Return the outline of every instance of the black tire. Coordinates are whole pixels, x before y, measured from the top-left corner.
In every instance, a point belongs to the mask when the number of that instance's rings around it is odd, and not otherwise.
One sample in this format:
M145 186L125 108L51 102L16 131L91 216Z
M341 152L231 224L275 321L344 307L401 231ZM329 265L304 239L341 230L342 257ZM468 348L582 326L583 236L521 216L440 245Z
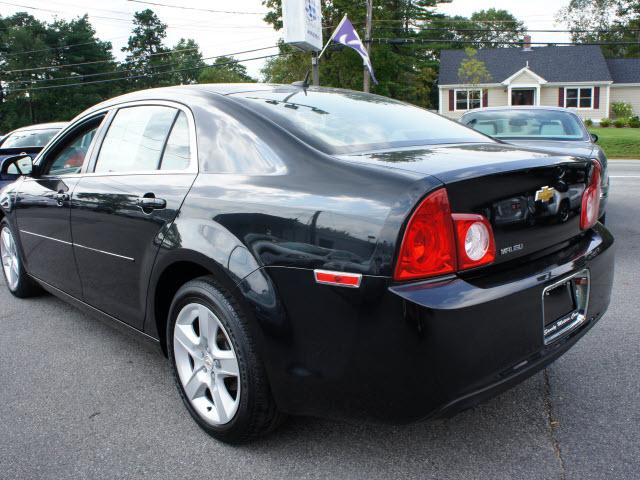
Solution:
M166 334L167 349L174 379L179 392L188 411L201 428L210 435L219 440L231 444L238 444L247 442L271 432L282 422L284 416L279 413L271 393L266 374L257 354L255 346L242 310L232 295L210 276L198 278L183 285L175 295L170 308ZM204 420L194 408L187 397L178 373L174 351L174 331L179 312L187 304L199 303L210 309L218 318L224 327L237 357L240 376L240 398L238 408L232 419L224 425L212 425Z
M16 297L23 298L33 297L42 293L41 287L32 279L28 275L25 270L23 260L18 247L16 246L18 262L18 281L14 289L12 288L3 268L0 267L8 290ZM3 230L8 229L12 236L15 243L16 236L7 219L5 218L0 221L0 239Z

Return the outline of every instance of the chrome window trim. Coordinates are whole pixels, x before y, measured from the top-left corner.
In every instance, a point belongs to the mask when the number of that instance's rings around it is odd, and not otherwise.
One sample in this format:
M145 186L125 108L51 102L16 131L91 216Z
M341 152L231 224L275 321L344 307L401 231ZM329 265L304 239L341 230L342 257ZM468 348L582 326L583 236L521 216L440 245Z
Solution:
M89 163L84 163L81 172L55 175L58 178L81 178L87 176L102 176L141 175L182 174L193 174L199 172L197 133L194 115L190 108L183 104L175 101L146 99L146 100L125 101L121 103L112 104L98 110L92 111L83 117L72 120L69 125L56 134L40 153L33 159L40 161L52 148L59 138L64 135L78 124L100 115L105 115L104 121L108 122L99 128L106 128L104 135L95 138L87 155ZM135 106L164 106L174 108L185 113L189 126L189 138L191 153L190 163L188 169L178 170L152 170L117 172L102 172L88 171L84 168L95 169L95 164L97 160L102 142L107 133L112 120L118 110ZM43 175L39 178L48 178L52 175ZM96 145L99 140L100 146Z
M118 172L95 172L95 168L97 163L103 141L108 133L111 122L105 126L106 130L95 156L92 160L91 170L80 174L83 176L96 177L127 175L151 175L174 174L191 174L198 173L199 169L198 160L198 150L195 120L193 113L189 108L182 104L177 102L162 100L140 100L134 101L124 102L120 104L112 105L107 109L114 111L111 121L114 119L120 109L127 108L145 106L162 106L176 109L185 113L189 126L189 138L191 154L190 162L188 168L180 170L149 170ZM167 135L172 134L170 129Z
M75 121L70 122L67 126L60 130L34 158L34 163L39 166L44 157L56 146L59 140L83 123L92 121L96 117L103 115L106 117L103 120L106 120L109 114L109 109L103 109L89 114ZM98 135L96 135L93 140L89 148L80 172L56 175L44 174L37 178L49 178L53 177L66 178L74 177L82 174L82 170L85 166L87 162L87 158L90 158L96 145ZM99 133L99 131L102 125L97 128Z

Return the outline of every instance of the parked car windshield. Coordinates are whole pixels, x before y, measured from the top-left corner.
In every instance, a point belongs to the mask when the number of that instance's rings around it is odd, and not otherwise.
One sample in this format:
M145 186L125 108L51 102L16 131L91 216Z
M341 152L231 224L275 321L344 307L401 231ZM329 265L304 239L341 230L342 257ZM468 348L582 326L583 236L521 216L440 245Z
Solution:
M58 133L60 129L41 129L37 130L25 130L17 131L8 135L6 139L1 143L1 148L11 148L34 147L42 147L48 143L54 135Z
M285 88L271 91L245 92L232 95L243 103L247 104L307 143L327 153L340 154L430 144L487 142L487 138L463 126L420 108L381 96L341 90L309 90Z
M568 140L588 140L589 136L582 123L575 115L566 111L537 109L523 110L516 109L512 110L490 110L466 114L462 119L462 123L482 133L502 140L529 139Z

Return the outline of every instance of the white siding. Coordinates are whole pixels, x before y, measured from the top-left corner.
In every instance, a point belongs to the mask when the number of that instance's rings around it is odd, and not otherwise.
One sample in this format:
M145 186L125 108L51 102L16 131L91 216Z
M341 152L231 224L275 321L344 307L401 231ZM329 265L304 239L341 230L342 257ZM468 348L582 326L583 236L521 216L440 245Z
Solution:
M488 89L488 107L504 106L508 105L508 96L506 87L501 87L499 88L492 88Z
M458 119L467 111L461 111L449 110L449 89L439 89L440 110L442 115L452 119ZM507 98L506 87L500 87L498 88L494 88L482 89L484 90L488 90L488 97L487 99L488 105L483 105L483 107L490 106L503 106L507 105Z
M523 72L511 81L511 85L523 84L532 85L536 85L539 83L537 79L529 73L525 71L526 72Z
M618 102L624 102L629 103L633 106L634 115L640 115L640 86L629 87L617 86L615 84L611 86L610 101L611 103Z
M548 87L542 86L540 96L540 106L558 106L559 92L559 87Z
M570 109L574 112L581 118L586 119L599 120L608 116L606 109L606 97L608 86L606 85L600 85L599 109ZM565 87L549 86L542 86L541 91L541 98L540 105L545 106L559 106L559 89ZM592 85L584 85L588 87ZM570 88L573 86L568 86L566 87Z

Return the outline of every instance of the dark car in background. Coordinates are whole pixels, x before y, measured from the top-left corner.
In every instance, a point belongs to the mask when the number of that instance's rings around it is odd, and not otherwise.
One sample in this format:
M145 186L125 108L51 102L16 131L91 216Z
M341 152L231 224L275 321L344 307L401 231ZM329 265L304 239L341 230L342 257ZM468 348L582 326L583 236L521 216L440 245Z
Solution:
M0 169L1 169L5 159L23 153L34 156L67 124L60 122L39 124L23 127L12 131L0 138ZM0 189L9 182L0 179Z
M514 106L510 107L490 107L478 109L467 112L461 117L460 122L484 134L513 145L567 155L580 156L596 159L602 165L600 219L604 222L605 209L609 191L609 179L606 153L597 144L597 135L589 133L582 119L572 111L561 107L539 106Z
M601 164L588 158L532 151L497 142L471 129L411 105L379 96L345 90L257 84L195 85L136 92L104 102L78 116L31 163L26 156L11 162L24 173L0 193L0 250L7 287L15 296L25 297L42 288L91 313L160 346L167 355L183 402L197 423L208 433L227 442L242 442L274 429L286 414L399 422L452 415L514 385L556 360L592 328L608 308L613 277L613 237L598 220ZM557 190L567 194L568 210L557 210L551 202ZM82 144L82 162L71 167L68 160L78 154ZM577 372L588 382L588 369Z

